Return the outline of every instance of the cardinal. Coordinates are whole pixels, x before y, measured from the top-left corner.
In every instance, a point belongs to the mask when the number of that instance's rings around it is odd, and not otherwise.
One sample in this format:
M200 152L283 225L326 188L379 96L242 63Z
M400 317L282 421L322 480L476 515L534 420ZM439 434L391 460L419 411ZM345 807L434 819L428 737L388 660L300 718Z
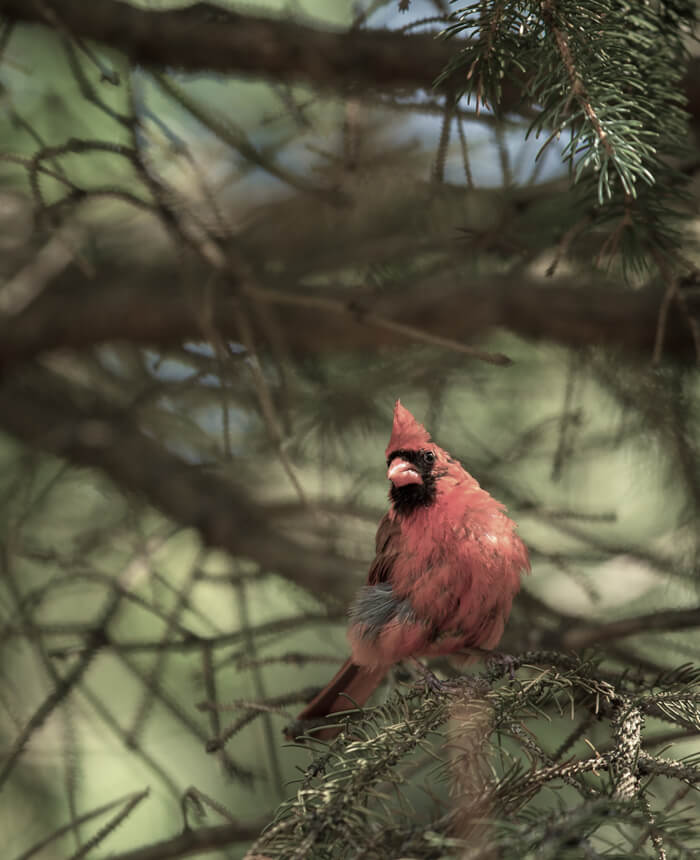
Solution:
M523 572L530 572L528 553L503 505L490 496L458 461L432 441L428 432L398 400L394 408L393 427L386 454L390 507L380 522L376 536L376 556L370 567L367 583L359 592L350 609L348 635L352 655L298 717L299 724L364 705L393 664L406 659L452 654L472 648L491 650L499 643ZM341 730L337 725L309 731L319 738L330 739Z

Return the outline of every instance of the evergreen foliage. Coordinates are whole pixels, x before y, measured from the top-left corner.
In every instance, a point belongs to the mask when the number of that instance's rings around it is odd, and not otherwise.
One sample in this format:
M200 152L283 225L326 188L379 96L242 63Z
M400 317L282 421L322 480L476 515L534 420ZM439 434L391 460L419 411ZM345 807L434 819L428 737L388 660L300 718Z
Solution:
M440 0L426 19L408 2L366 2L346 28L263 14L226 0L189 6L114 0L0 0L0 475L0 824L11 860L95 857L136 860L182 857L459 860L674 859L700 857L700 605L700 346L697 157L688 158L685 100L696 3L609 0L481 0L451 14ZM334 741L285 744L282 731L346 656L346 608L366 575L376 527L388 504L383 455L396 396L402 398L431 431L508 510L528 546L534 570L517 596L500 648L517 655L469 668L435 660L444 688L426 689L395 668L392 685L362 711L333 716L345 729Z
M459 93L475 99L478 112L481 104L499 110L504 76L521 89L524 101L537 106L529 131L545 138L539 154L561 137L563 143L562 158L569 164L572 181L581 183L582 194L597 210L598 219L620 222L625 228L623 259L633 266L642 264L646 253L670 254L681 242L675 223L681 212L678 204L687 178L679 168L679 157L687 154L688 117L680 85L688 58L688 40L696 25L696 4L690 0L630 2L614 0L479 0L452 14L456 20L444 30L445 37L469 36L469 47L459 51L438 81L453 83Z
M278 858L359 858L377 860L388 857L459 858L585 857L692 858L700 849L700 835L691 810L667 810L669 795L700 787L699 757L678 761L642 749L650 740L649 723L680 726L689 731L700 731L700 669L688 665L662 677L632 679L594 660L534 651L506 663L519 670L516 677L502 682L503 667L496 663L478 675L453 677L438 694L415 687L393 694L384 705L347 715L344 733L328 744L306 739L318 749L300 781L294 798L284 804L249 854ZM566 741L552 750L546 727L556 721L570 724ZM415 787L432 800L428 816L416 815Z

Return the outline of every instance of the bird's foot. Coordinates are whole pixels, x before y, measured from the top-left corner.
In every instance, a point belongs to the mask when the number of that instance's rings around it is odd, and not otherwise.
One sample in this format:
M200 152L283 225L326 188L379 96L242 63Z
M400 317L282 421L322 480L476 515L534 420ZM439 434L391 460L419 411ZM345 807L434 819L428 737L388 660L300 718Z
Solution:
M507 673L511 681L515 679L515 671L519 666L519 661L515 656L505 653L497 651L489 651L486 660L486 666L489 671L504 675Z
M435 674L416 658L411 658L411 662L419 671L421 675L421 681L427 690L436 694L443 693L450 688L451 682L440 679Z

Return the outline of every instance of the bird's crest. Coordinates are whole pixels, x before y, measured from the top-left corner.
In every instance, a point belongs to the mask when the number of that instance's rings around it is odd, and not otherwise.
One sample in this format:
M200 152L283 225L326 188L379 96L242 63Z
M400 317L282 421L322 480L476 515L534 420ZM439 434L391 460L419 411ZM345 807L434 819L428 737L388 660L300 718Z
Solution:
M431 442L430 435L423 425L419 423L409 411L397 399L394 411L392 434L386 450L387 457L391 452L401 449L414 450L422 448Z

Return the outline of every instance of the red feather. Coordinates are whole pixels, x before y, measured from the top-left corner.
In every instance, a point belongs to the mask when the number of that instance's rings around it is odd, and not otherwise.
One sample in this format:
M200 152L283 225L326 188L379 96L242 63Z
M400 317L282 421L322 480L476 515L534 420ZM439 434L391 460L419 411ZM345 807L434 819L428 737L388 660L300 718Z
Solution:
M386 449L386 456L396 450L404 449L409 450L417 450L430 443L431 439L430 435L423 425L419 423L407 409L397 400L394 411L392 434Z
M314 719L364 704L392 664L409 657L444 655L472 646L493 650L501 638L522 573L529 570L528 554L502 504L491 497L457 461L432 441L426 429L397 400L391 438L386 450L392 487L392 506L380 523L376 540L376 557L369 570L368 581L350 611L351 619L348 634L353 656L299 716L300 721ZM327 729L317 736L332 737L338 731Z

